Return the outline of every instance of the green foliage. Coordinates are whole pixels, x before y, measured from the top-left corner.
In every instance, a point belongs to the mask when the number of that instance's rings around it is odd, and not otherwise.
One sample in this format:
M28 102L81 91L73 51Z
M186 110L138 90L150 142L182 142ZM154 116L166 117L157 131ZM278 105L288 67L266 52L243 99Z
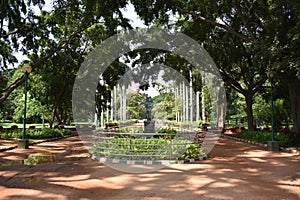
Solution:
M126 134L130 133L128 134L133 133L141 133L143 132L143 128L141 127L127 126L120 128L119 131L121 133L128 133Z
M71 103L73 84L77 71L83 61L86 54L91 48L116 32L117 27L131 27L126 19L123 18L119 9L126 6L127 1L117 1L114 3L109 3L86 1L54 1L51 4L53 10L49 11L41 10L44 4L44 0L28 1L13 1L11 0L1 3L1 13L0 20L6 25L0 27L0 69L6 68L7 63L17 62L16 58L11 53L17 52L21 49L30 61L25 61L33 67L33 71L30 76L34 76L31 87L32 97L38 101L43 106L42 110L52 111L51 116L49 111L47 117L50 121L50 127L56 119L59 123L66 123L71 120ZM4 76L0 76L0 82L6 82ZM7 97L0 95L1 101L4 101ZM113 70L117 72L123 71L116 67ZM17 81L24 74L20 71ZM6 88L12 86L11 81L9 86L0 84ZM33 8L33 6L38 6L40 10L36 13L37 7ZM1 89L0 94L7 91ZM105 75L105 79L111 78ZM119 80L114 77L114 81Z
M114 135L114 139L115 137L116 139L119 138L130 138L131 137L130 134L127 133L131 133L125 130L122 130L122 132L120 131L122 133L126 133L124 134L118 134Z
M5 120L0 120L0 124L3 125L2 123L12 123L12 121L11 120L7 120L3 119Z
M161 128L157 130L157 133L162 133L173 134L177 134L177 131L175 129L169 128Z
M266 71L270 70L274 70L281 73L279 79L286 79L287 75L295 78L296 71L300 72L299 58L300 30L299 15L300 5L297 0L285 1L207 1L173 1L162 0L160 1L147 1L146 3L137 0L132 1L139 15L148 23L162 24L180 31L190 36L201 43L205 49L209 52L219 68L226 85L244 96L246 101L248 125L249 129L253 129L253 114L252 110L253 98L256 94L263 91L266 80ZM299 111L295 110L300 105L295 105L292 111L294 114L294 123L295 127L300 127L300 118L296 119L298 115ZM176 13L179 17L174 21L170 20L172 13ZM300 102L298 97L295 95L289 99L298 99L290 104ZM240 116L240 112L232 115ZM184 68L182 64L178 68Z
M55 158L55 154L48 152L38 152L40 153L31 154L24 160L24 164L27 165L37 165L37 164L53 162L54 161L56 157Z
M107 127L117 127L119 124L116 122L109 122L105 124Z
M146 100L146 95L138 92L131 94L129 99L129 103L128 104L127 109L129 113L129 117L132 119L140 119L145 118L146 112L146 108L144 105L144 104Z
M167 135L163 135L153 136L156 138L171 139L175 138L177 134L177 131L175 129L169 128L161 128L157 130L157 133L164 133Z
M105 140L95 144L90 151L90 154L95 155L101 155L107 158L124 159L131 159L140 160L144 159L149 160L175 159L182 160L193 158L199 158L199 156L205 156L202 150L197 144L192 144L187 140L172 140L161 138L154 138L154 137L146 139L144 138L138 138L130 137L129 134L126 136L124 135L115 137L109 140Z
M28 44L33 42L36 39L32 35L36 21L34 19L36 18L35 14L32 10L32 6L36 6L36 10L44 5L44 0L36 0L32 1L18 0L19 1L11 0L7 0L5 1L1 1L1 13L0 18L1 22L0 31L0 70L6 69L8 66L8 64L16 63L18 62L17 58L12 54L18 51L22 43L22 49Z
M274 116L275 114L274 120L276 129L279 130L281 129L282 125L288 125L290 123L291 119L290 113L290 109L288 105L288 103L286 99L276 99L274 103Z
M12 120L15 107L14 101L13 98L9 97L5 102L1 103L0 104L0 118L3 119ZM4 71L0 71L0 91L4 90L7 86L9 84L13 81L14 81L14 77L13 76L16 70L17 69L8 69ZM0 96L1 98L1 94Z
M204 98L205 111L205 115L208 116L209 116L210 112L211 114L212 108L212 104L210 96L208 89L208 88L205 84L202 88L201 98ZM202 105L202 100L201 103Z
M244 131L237 133L237 137L252 141L262 143L267 143L267 141L271 141L272 139L271 134L270 132L256 131ZM297 144L297 142L299 146L300 144L299 138L293 137L290 136L282 133L277 133L279 132L275 133L275 140L279 141L281 146L292 146Z
M128 120L118 121L119 125L122 126L129 126L135 123L137 123L138 120L136 119L130 119Z
M205 154L201 147L200 146L195 144L191 144L186 150L183 155L182 155L177 159L180 160L185 160L195 158L199 158L201 156L205 156Z
M157 133L161 133L172 134L176 135L177 133L178 132L174 129L170 128L159 128L157 131Z
M181 127L179 126L183 123L169 120L166 120L165 123L172 126L177 127Z
M235 124L239 124L241 120L247 116L245 111L246 109L245 100L243 96L239 93L236 92L236 91L229 88L228 87L226 95L227 99L227 116L226 114L227 119L231 121L231 123L235 122Z
M40 101L36 100L34 97L33 98L29 92L27 95L27 103L26 114L27 122L31 122L33 123L38 122L42 117L42 115L46 109L46 106L42 106ZM24 94L22 98L21 98L17 101L15 101L15 104L16 108L15 108L13 117L14 121L18 122L22 122L24 114ZM35 119L38 120L38 121L33 120Z
M162 119L175 118L176 112L175 102L176 102L174 94L172 91L168 90L168 88L163 88L159 90L159 95L154 97L153 100L153 105L154 105L153 109L154 117L158 119Z
M258 124L260 124L266 126L271 124L271 102L269 97L266 101L266 99L264 99L262 95L257 95L255 98L255 103L253 104L254 116L254 117ZM281 129L282 125L288 125L290 120L290 117L288 105L286 100L284 99L275 99L274 102L274 122L275 128L278 132Z
M43 129L27 129L26 132L26 138L33 139L48 139L52 138L61 137L69 135L73 134L72 133L70 130L66 129L50 129L47 128ZM1 138L17 138L21 139L22 137L22 129L18 129L14 130L7 130L0 132Z
M253 105L254 117L257 121L257 123L263 125L270 124L271 116L271 110L270 103L263 99L261 95L257 95L255 98L255 103Z
M300 5L298 0L281 1L277 0L269 1L188 1L150 0L146 1L131 0L139 16L147 23L156 26L164 25L168 28L178 30L190 36L201 44L212 56L222 75L226 85L244 96L247 103L247 111L246 104L233 94L230 100L228 112L235 119L243 117L245 110L248 117L250 127L253 114L255 120L269 123L270 117L268 100L262 99L256 99L255 94L262 93L267 79L266 70L275 70L281 85L289 85L290 93L293 89L295 95L280 97L275 102L275 123L278 128L282 122L287 124L290 120L289 107L292 111L294 126L300 130L299 105L298 85L290 84L292 79L299 82L300 72L299 52L300 46ZM0 19L3 25L0 29L0 69L7 69L7 63L17 63L17 58L12 54L23 52L29 59L33 66L31 90L28 116L35 116L40 117L41 112L45 112L52 125L54 118L61 123L65 123L71 119L71 96L72 87L77 70L87 54L92 48L120 30L119 26L125 29L131 28L129 20L123 17L120 9L126 7L130 1L52 1L52 8L50 12L42 10L45 0L28 1L22 0L9 0L1 2L1 12ZM146 50L140 56L145 60L141 62L148 63L158 57L181 73L187 79L190 67L178 57L170 54L152 53ZM0 116L4 119L10 119L16 105L15 118L20 119L22 114L21 95L23 90L17 90L5 103L0 105ZM155 109L157 118L173 118L178 108L177 100L170 94L163 94L165 100L157 102ZM104 74L104 78L110 89L126 71L126 67L122 66L116 61ZM6 93L5 89L24 74L19 68L14 78L0 72L0 94ZM110 99L109 88L98 87L97 102L97 108L106 110L106 101ZM135 118L143 110L135 109L138 105L134 101L129 110L131 116ZM193 87L197 91L201 89L200 78L193 73ZM104 101L99 100L102 94ZM251 109L253 104L254 113ZM287 100L291 101L289 106Z

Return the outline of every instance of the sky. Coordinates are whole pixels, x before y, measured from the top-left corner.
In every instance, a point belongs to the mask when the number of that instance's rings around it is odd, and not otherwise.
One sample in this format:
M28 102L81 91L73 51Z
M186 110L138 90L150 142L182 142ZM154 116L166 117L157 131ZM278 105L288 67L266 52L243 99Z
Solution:
M147 28L147 27L137 14L134 9L134 7L131 3L127 5L126 9L122 9L121 11L125 18L130 19L130 22L134 29L135 28L139 27L142 28Z

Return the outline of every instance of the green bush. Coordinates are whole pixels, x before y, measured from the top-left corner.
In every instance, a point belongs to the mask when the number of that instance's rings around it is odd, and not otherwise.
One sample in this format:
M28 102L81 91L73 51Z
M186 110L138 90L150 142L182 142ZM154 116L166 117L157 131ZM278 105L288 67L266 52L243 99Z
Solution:
M248 140L261 143L268 143L266 142L272 140L271 132L255 131L243 131L238 133L237 132L237 137ZM295 140L295 138L291 138L287 135L280 133L275 133L275 140L280 142L280 145L283 146L289 146L293 144Z
M161 128L156 132L160 133L175 134L177 134L177 131L171 128Z
M170 154L174 159L183 160L194 158L198 158L205 155L205 154L199 145L195 144L191 144L189 140L172 140L172 141L160 138L158 139L153 137L148 139L140 138L133 138L130 140L127 138L115 137L111 139L99 142L98 140L91 149L89 154L96 155L103 155L108 158L125 159L126 157L121 155L131 155L129 159L149 159L156 160L165 159L169 159ZM172 144L172 149L170 149L170 144Z
M200 146L195 144L191 144L186 150L183 155L182 155L177 159L180 160L185 160L195 158L199 158L201 156L205 156L205 154Z
M70 135L73 133L69 130L65 129L54 129L46 128L44 129L28 129L27 128L25 137L31 139L48 139ZM1 138L22 138L22 129L17 129L15 130L6 130L2 132L1 133Z
M132 127L123 127L119 129L119 132L122 133L128 133L126 134L133 133L138 133L143 132L142 128Z
M22 136L22 130L18 129L14 130L6 130L1 132L1 138L6 138L4 139L11 138L21 138Z
M181 122L172 121L170 120L166 120L166 124L177 127L180 127L181 123Z
M156 138L171 139L172 139L176 136L177 132L177 131L171 128L161 128L157 130L158 133L162 133L171 134L173 135L163 135L153 136Z

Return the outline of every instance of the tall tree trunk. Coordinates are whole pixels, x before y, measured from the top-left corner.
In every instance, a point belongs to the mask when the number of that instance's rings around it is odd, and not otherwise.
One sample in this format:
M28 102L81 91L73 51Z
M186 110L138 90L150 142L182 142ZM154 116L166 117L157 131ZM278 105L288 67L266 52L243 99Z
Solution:
M120 105L119 111L120 115L120 119L122 122L123 118L123 97L122 93L123 95L123 90L122 85L119 85L120 91L119 95L120 103L119 101Z
M186 101L185 94L186 96L185 88L185 84L183 81L182 86L182 118L183 118L182 122L185 122L186 120Z
M185 96L186 100L185 98L185 103L186 107L185 105L186 110L185 115L186 113L186 122L189 122L189 96L188 92L189 94L189 89L188 85L186 86L185 87Z
M126 112L127 104L127 100L126 91L127 89L125 85L124 84L123 91L123 98L122 96L123 100L123 105L122 103L123 107L123 120L127 120Z
M289 93L290 98L291 108L293 123L293 130L298 134L296 135L300 136L300 80L297 78L292 78L294 79L289 79L288 83Z
M52 108L51 116L50 118L49 127L52 128L52 126L53 126L56 115L57 108L60 103L63 96L66 91L66 89L62 89L59 94L56 98L56 99Z
M244 93L246 104L247 121L248 125L248 130L250 131L254 131L253 114L253 96L254 96L251 92L247 91L245 92L247 93Z
M58 103L60 101L56 100L52 108L51 115L49 123L49 127L52 128L53 126L56 114Z

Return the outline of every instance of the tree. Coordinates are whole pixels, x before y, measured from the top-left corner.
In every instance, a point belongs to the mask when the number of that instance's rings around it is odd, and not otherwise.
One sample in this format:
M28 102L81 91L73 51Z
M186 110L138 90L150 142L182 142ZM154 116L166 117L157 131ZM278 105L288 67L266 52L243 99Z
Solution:
M78 69L83 61L85 55L95 46L108 37L117 32L117 27L131 28L127 19L123 18L120 9L126 6L126 1L110 2L94 2L83 0L78 1L53 1L52 6L53 10L49 12L40 9L39 13L30 12L30 16L24 18L24 22L26 21L29 28L24 36L23 43L21 47L24 53L30 59L27 62L33 69L32 75L35 76L36 83L33 87L33 96L48 108L51 108L50 126L51 128L56 118L59 123L64 123L70 119L71 109L71 95L73 83ZM1 89L0 103L2 104L16 88L23 84L29 74L25 73L5 88ZM24 9L33 9L29 2ZM12 1L8 2L7 7L14 6ZM123 71L118 69L115 70Z
M32 6L37 5L41 8L44 1L28 1L28 5L25 1L9 1L4 3L4 11L0 19L2 23L0 35L1 43L5 44L0 52L2 58L5 58L5 63L10 62L17 62L12 55L12 51L17 51L19 46L18 39L22 39L22 45L20 47L24 54L31 58L29 63L34 70L42 65L48 60L52 58L56 53L64 51L69 48L75 48L71 43L79 42L77 45L78 48L88 48L84 45L91 45L91 40L86 38L89 29L98 30L93 34L97 34L102 37L97 41L102 41L103 36L107 37L117 32L117 27L131 28L127 18L123 18L120 9L125 7L127 3L126 0L110 2L78 0L80 1L53 1L53 11L49 12L45 11L41 11L39 16L32 11ZM28 75L26 72L14 82L9 85L4 89L0 91L0 104L6 100L13 90L23 84ZM8 22L9 30L4 30L2 25ZM87 44L79 43L88 40ZM13 49L7 48L11 46L15 47ZM21 10L23 14L18 11Z
M228 124L232 124L233 123L232 120L234 121L236 125L238 125L246 120L243 120L247 117L246 112L246 108L245 101L243 95L239 93L231 88L228 88L227 91L227 114L226 114L228 122L231 122ZM266 111L267 113L267 110Z
M154 97L153 100L153 104L154 106L153 110L155 118L174 119L176 118L176 114L175 101L174 91L171 91L170 88L168 89L164 87L159 90L159 95Z
M145 95L138 92L135 92L130 95L129 101L127 109L128 110L130 119L144 119L146 114L146 109L144 105L143 105L146 100L146 96Z
M35 14L33 10L33 5L37 8L41 8L44 4L44 0L30 1L21 0L19 1L9 0L7 1L1 1L0 4L1 11L0 18L0 70L6 70L9 64L13 64L18 62L17 58L12 54L15 52L27 52L27 50L31 49L31 44L34 44L35 39L31 32L36 28ZM25 73L5 88L0 88L0 105L6 100L13 90L23 84L28 75L29 74Z
M46 110L46 107L41 105L41 103L37 100L31 96L30 92L28 92L27 97L27 105L26 114L27 122L30 123L40 123L42 120ZM16 108L14 109L13 120L17 122L21 122L23 121L24 109L24 93L20 93L21 95L17 96L18 98L19 96L18 101L15 101L15 104ZM20 98L20 96L21 96L23 97Z
M15 106L13 102L13 98L8 98L5 103L0 104L0 118L4 120L12 120L14 109ZM5 89L9 83L12 78L15 71L15 69L8 69L4 71L0 71L0 90Z
M252 109L254 95L261 90L267 79L266 72L271 69L278 71L284 69L282 63L293 63L293 68L299 69L299 64L295 64L300 51L295 48L299 46L299 2L295 0L291 1L234 1L183 1L179 0L169 1L152 1L142 2L138 0L133 0L137 13L149 24L154 21L170 26L174 25L174 21L170 23L170 12L179 16L175 25L176 29L179 29L188 35L202 43L209 52L219 67L225 82L245 97L247 110L248 126L249 130L253 130L253 107ZM294 79L295 81L290 83L290 92L292 108L294 115L294 124L296 130L300 128L300 117L295 113L299 113L298 107L299 97L296 96L295 86L299 86L298 79Z
M33 43L34 39L31 34L31 31L35 28L36 24L35 19L36 17L33 8L37 9L41 9L44 4L44 0L37 0L33 1L19 0L18 1L12 0L5 1L1 1L0 4L1 11L0 18L0 70L7 69L9 63L10 64L16 63L18 62L17 58L12 53L20 50L24 52L25 50L23 45ZM22 46L19 40L20 38L22 41Z

